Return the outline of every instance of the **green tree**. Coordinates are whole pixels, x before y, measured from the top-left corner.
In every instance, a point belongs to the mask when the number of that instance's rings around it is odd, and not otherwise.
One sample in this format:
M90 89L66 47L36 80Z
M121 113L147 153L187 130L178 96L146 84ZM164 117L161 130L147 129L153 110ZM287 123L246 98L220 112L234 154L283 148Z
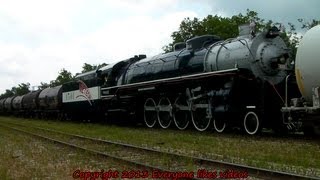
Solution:
M254 11L248 9L245 15L241 14L235 15L231 17L223 17L216 15L209 15L201 20L197 18L189 19L191 18L185 18L181 23L179 27L178 31L174 31L171 35L172 39L172 43L163 47L164 52L169 52L173 50L173 44L180 42L184 42L192 37L207 34L212 34L217 35L224 39L232 38L238 36L238 26L242 24L249 23L254 21L256 25L256 32L262 31L273 26L277 26L280 27L280 23L269 20L267 21L258 17L258 13ZM301 38L298 34L295 25L292 23L288 23L289 29L280 34L283 39L284 39L288 46L292 51L293 58L295 57L296 51ZM316 25L320 24L320 20L316 20L306 21L302 19L298 19L301 25L301 29L307 30Z
M56 80L54 80L50 81L50 87L54 87L65 83L70 81L74 78L73 77L72 73L66 70L67 69L62 69L59 73L58 78L57 76Z
M10 91L12 90L6 89L5 93L4 93L0 95L0 99L9 97L14 96L14 92Z
M13 96L18 96L26 94L31 91L29 90L30 86L30 83L22 83L20 84L16 87L12 87L11 90L7 89L6 88L6 92L0 95L0 98L5 98Z
M99 65L85 63L84 64L82 67L82 73L88 72L94 70L95 70L102 67L108 65L106 63L98 64Z
M50 84L43 82L41 82L39 88L41 90L45 89L51 86L50 85Z
M105 63L101 63L103 64L98 64L97 68L98 67L99 68L109 65Z
M18 96L26 94L30 92L30 83L21 83L20 85L19 83L17 87L13 87L12 89L12 93L13 92L15 96Z
M97 66L86 63L83 63L85 64L82 66L82 73L88 72L96 69L96 67Z
M303 19L302 20L301 18L297 20L301 23L301 27L302 29L306 29L306 30L310 29L315 26L320 24L320 20L318 20L312 19L311 21L307 21Z
M201 20L197 18L189 19L191 18L185 18L181 23L178 31L173 32L171 36L173 41L173 42L168 45L163 47L163 50L166 52L172 51L173 45L179 42L184 42L192 37L197 36L208 34L212 34L217 35L224 39L235 37L239 34L238 26L242 24L248 23L253 20L256 24L256 31L260 31L268 24L270 27L272 22L264 23L264 20L258 17L258 13L247 9L246 15L239 14L231 17L223 17L216 15L209 15Z
M287 30L281 34L281 36L284 40L292 52L292 58L295 59L295 57L297 50L298 45L299 47L299 43L303 37L298 35L296 25L290 22L288 24L289 27L288 30ZM309 21L304 20L302 19L298 19L298 21L300 24L300 28L305 31L306 31L315 26L320 24L320 20L317 20L313 19Z

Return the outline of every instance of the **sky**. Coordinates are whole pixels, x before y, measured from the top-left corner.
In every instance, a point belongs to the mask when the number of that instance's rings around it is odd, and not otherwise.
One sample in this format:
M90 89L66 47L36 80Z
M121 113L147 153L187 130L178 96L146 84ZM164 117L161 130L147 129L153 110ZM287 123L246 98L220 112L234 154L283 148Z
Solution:
M187 17L200 19L210 14L228 17L241 13L245 14L247 8L256 11L261 18L283 23L296 22L299 17L307 20L320 19L320 0L271 0L265 1L247 0L128 0L22 0L0 0L0 95L8 89L21 83L30 83L31 87L39 86L41 81L48 83L56 78L60 70L64 68L74 74L81 71L84 63L95 64L112 63L129 58L137 54L155 55L162 52L162 47L171 42L171 33L178 30L180 22Z

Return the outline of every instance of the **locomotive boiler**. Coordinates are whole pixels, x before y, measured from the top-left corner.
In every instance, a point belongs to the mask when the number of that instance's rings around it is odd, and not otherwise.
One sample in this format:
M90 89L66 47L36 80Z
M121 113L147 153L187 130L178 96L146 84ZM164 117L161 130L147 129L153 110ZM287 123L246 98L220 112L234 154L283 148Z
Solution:
M209 48L207 53L204 59L204 71L208 72L215 71L230 69L234 68L245 69L252 73L256 77L263 79L273 84L277 84L283 81L287 74L288 65L289 59L289 50L286 45L284 41L279 37L279 30L274 27L268 31L261 33L257 35L245 34L241 35L236 38L226 40L222 43L218 43L213 45ZM243 29L241 32L243 33Z
M164 128L168 128L173 120L177 128L184 129L192 122L193 126L200 131L207 130L213 121L213 127L219 132L223 132L226 127L240 127L250 134L256 134L263 127L273 127L282 123L280 110L283 105L282 96L284 92L280 85L284 80L291 68L290 64L289 51L284 42L279 36L279 30L275 27L256 35L249 26L243 26L238 37L232 39L222 40L218 36L206 35L193 38L187 41L185 45L181 43L176 45L173 52L159 55L134 62L128 68L117 80L117 86L107 87L102 87L102 100L120 102L132 105L125 107L118 106L114 109L120 109L124 112L140 115L147 127L153 127L157 124ZM113 108L110 103L108 107Z

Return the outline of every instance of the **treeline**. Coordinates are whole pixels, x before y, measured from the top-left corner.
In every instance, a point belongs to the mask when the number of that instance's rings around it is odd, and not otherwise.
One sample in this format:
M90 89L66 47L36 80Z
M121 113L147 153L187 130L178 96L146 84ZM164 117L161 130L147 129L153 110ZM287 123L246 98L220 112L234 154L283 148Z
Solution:
M44 82L42 82L39 84L41 85L36 88L41 90L50 87L54 87L63 84L72 80L77 74L74 75L69 71L63 68L58 73L58 75L56 79L54 80L52 80L48 83ZM9 97L14 96L18 96L23 95L29 92L30 92L31 86L30 88L30 83L20 83L22 84L18 84L18 86L15 86L10 89L6 89L6 91L2 94L0 95L0 99ZM83 64L81 73L83 73L88 72L107 65L108 64L104 63L96 65L92 64L85 63Z
M235 15L231 17L223 17L216 15L209 15L203 19L195 18L191 19L186 17L180 24L179 29L171 34L172 42L162 48L165 52L169 52L173 50L173 44L180 42L184 42L189 39L193 37L201 35L210 34L217 35L224 39L233 38L239 35L238 28L239 25L254 22L256 26L255 32L260 32L273 26L280 27L283 31L280 36L284 39L288 46L292 51L292 57L295 57L297 47L299 42L302 37L298 36L297 29L295 25L296 24L300 25L300 28L307 30L318 24L320 24L320 20L314 20L307 21L303 19L297 19L298 22L294 23L290 22L285 26L288 27L284 29L285 25L271 20L266 20L259 17L257 12L247 9L246 15L241 14Z
M294 58L296 53L297 47L299 42L302 37L298 35L296 27L293 23L289 22L287 25L287 29L283 29L284 25L280 24L279 22L275 22L271 20L265 20L259 17L257 12L247 9L246 15L241 14L235 15L231 17L223 17L216 15L209 15L202 19L194 18L192 19L188 17L183 20L180 24L179 29L171 34L172 42L162 48L165 52L169 52L173 50L173 44L180 42L184 42L189 39L196 36L208 34L212 34L217 35L224 39L232 38L238 36L238 25L255 22L256 32L262 31L273 26L282 27L282 31L281 36L284 39L288 46L292 51L292 57ZM41 82L40 89L57 86L69 81L73 79L74 75L70 72L63 68L59 73L56 79L49 82L50 83ZM30 83L22 83L15 87L10 88L12 89L7 89L5 93L0 96L0 98L5 97L16 95L21 95L29 92L30 87ZM307 21L301 18L302 19L297 19L298 23L301 29L307 30L318 24L320 24L320 20L314 20ZM97 69L106 65L105 63L97 65L93 65L84 63L82 73Z

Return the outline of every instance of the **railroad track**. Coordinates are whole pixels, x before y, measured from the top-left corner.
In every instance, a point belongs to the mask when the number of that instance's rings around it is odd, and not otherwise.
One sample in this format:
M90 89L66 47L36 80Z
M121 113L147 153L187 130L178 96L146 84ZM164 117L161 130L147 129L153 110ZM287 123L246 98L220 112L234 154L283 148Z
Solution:
M154 149L116 142L77 135L54 130L31 126L27 126L19 124L11 123L6 122L7 126L0 123L1 126L53 142L61 144L102 156L110 158L144 169L151 171L165 172L172 175L180 172L189 173L193 172L194 174L186 179L203 179L208 178L237 177L242 176L243 178L246 174L250 177L265 179L316 179L320 180L320 177L305 176L286 172L283 172L243 165L203 158L178 154L176 153L166 152ZM30 132L30 128L37 130L38 134ZM23 128L15 128L18 126ZM51 133L51 137L47 135ZM190 162L193 165L190 167Z

